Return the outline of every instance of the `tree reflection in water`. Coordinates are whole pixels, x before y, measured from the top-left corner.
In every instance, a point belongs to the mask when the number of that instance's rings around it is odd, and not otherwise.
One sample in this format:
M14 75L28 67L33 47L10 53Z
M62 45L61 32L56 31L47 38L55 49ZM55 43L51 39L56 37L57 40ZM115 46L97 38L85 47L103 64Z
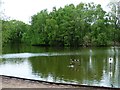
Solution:
M118 87L120 84L120 64L119 59L120 57L119 52L120 54L119 47L111 48L89 48L69 49L51 49L31 47L23 48L23 45L22 48L12 48L16 50L12 50L10 45L10 48L5 48L3 49L7 49L3 52L7 54L16 53L14 54L22 53L21 55L27 52L30 53L34 52L34 55L36 52L37 56L35 55L34 57L18 58L3 58L1 62L0 61L0 66L9 65L9 63L12 63L13 65L17 64L18 66L23 63L26 64L29 64L30 69L28 69L32 71L29 76L33 75L39 79L49 81L51 80L55 82L64 82L84 84L91 85L105 86L109 86ZM50 53L46 56L38 55L38 53ZM110 64L109 62L109 58L113 58L113 62ZM11 66L11 71L16 72L16 68L12 68ZM26 62L26 61L30 63L24 63L25 62Z

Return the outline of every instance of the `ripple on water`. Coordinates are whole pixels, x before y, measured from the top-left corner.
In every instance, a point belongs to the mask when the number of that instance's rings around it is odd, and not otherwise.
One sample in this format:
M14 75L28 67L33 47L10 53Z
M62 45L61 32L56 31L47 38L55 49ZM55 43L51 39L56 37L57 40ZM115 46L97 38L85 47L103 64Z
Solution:
M28 58L38 56L57 56L70 55L80 55L80 53L17 53L13 54L6 54L0 55L0 58Z

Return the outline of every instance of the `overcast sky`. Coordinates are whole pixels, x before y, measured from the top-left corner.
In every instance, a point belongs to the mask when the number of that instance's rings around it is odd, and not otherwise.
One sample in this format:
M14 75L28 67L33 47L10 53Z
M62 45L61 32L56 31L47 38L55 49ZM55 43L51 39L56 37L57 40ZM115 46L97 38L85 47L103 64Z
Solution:
M29 21L31 16L44 9L48 9L48 11L51 11L54 6L58 8L61 7L63 7L68 4L72 4L71 3L75 5L79 4L81 2L86 2L84 3L93 2L96 4L101 4L104 9L106 10L107 8L107 6L110 1L111 0L0 0L1 1L3 2L2 7L2 11L4 12L4 16L5 15L12 18L13 19L15 19L23 21L26 23Z

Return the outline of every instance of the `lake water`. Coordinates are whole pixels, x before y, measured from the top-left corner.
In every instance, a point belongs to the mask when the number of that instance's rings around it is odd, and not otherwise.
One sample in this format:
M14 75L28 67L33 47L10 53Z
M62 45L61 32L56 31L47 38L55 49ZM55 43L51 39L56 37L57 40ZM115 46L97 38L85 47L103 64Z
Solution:
M87 85L96 86L100 86L115 87L120 88L120 47L116 47L88 48L53 48L37 47L21 45L8 45L3 48L3 53L0 57L1 58L0 63L0 74L3 75L7 75L25 78L40 80L52 82L54 82L69 83Z

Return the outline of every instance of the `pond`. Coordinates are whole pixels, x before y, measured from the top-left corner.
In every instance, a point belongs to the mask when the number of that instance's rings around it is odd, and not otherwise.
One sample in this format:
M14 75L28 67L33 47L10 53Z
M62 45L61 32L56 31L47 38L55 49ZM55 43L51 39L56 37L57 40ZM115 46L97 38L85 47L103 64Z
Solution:
M21 45L17 44L19 45L8 45L4 47L3 48L3 53L0 57L1 58L0 63L0 74L2 75L6 75L20 77L24 78L40 80L52 82L69 83L85 85L98 86L112 87L120 88L120 47L97 47L81 48L59 48L41 47L37 47Z

